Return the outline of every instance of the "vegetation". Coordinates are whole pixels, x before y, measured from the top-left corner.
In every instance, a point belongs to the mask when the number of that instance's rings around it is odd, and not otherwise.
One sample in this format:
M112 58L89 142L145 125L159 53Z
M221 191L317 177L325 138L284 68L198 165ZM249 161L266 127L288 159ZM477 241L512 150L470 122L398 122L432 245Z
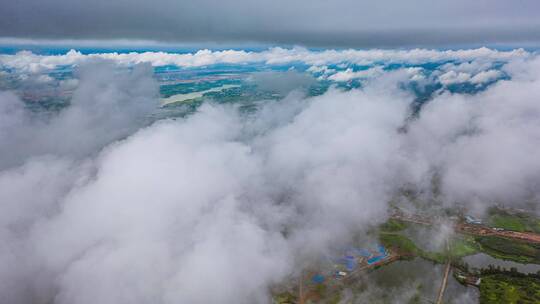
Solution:
M420 304L422 303L421 290L422 286L423 285L419 284L416 289L416 293L411 297L407 303L410 304Z
M324 296L325 293L327 288L325 284L316 284L314 288L315 292L321 296Z
M505 303L503 304L521 303L525 304L530 303L540 303L540 279L533 275L534 276L525 275L514 271L512 272L501 272L482 276L482 280L480 286L480 303Z
M507 230L522 232L529 230L526 223L518 217L507 215L502 215L498 214L490 217L488 222L490 226L495 227L503 228Z
M468 273L468 266L460 258L480 252L484 252L498 259L510 260L521 263L535 263L540 264L540 244L536 244L497 236L471 236L463 235L450 239L449 252L429 252L417 247L415 243L402 233L410 224L394 220L390 220L379 227L379 237L382 244L395 250L406 258L416 256L438 263L445 263L449 257L452 261L453 265L465 273ZM523 274L514 269L508 271L500 268L490 267L474 274L481 276L480 291L480 303L540 303L540 274ZM508 230L540 232L540 222L532 216L521 214L508 214L499 210L490 212L489 224L495 227L503 228ZM413 297L410 303L415 303L418 299Z
M427 260L429 260L436 263L442 264L446 262L447 261L447 257L446 254L437 252L428 252L420 250L419 252L419 256Z
M397 251L400 255L405 256L413 256L418 255L420 249L416 246L414 242L405 236L399 234L391 233L381 233L379 237L381 243L385 246L393 249Z
M474 254L480 251L480 246L476 243L474 238L469 236L464 237L453 238L450 243L450 257L457 259L466 256Z
M334 292L332 296L329 298L327 303L332 304L338 304L341 300L341 292Z
M380 240L383 245L396 251L404 258L408 258L418 256L436 263L444 263L446 260L446 256L444 253L430 252L425 251L417 247L414 242L407 237L399 234L391 233L380 233Z
M458 271L453 271L452 274L455 280L461 284L466 286L466 280L462 273Z
M451 239L450 244L450 252L432 252L423 250L417 247L413 241L407 237L398 233L381 231L379 238L382 244L397 251L400 254L405 257L418 256L436 263L445 263L448 257L454 260L458 260L462 257L480 252L480 246L476 243L474 238L470 237L460 237ZM389 227L394 229L398 225L393 224Z
M484 236L480 237L476 237L476 241L481 245L482 251L496 258L515 261L521 263L535 263L540 264L540 245L494 236Z
M397 220L393 219L389 219L389 220L381 225L380 226L380 230L386 232L398 232L403 230L407 228L408 224L402 221Z
M489 212L488 224L493 227L503 228L503 229L521 232L533 232L540 233L540 220L532 215L523 213L510 213L506 211L496 208L492 208Z
M290 304L298 302L296 296L289 292L285 292L275 296L273 302L277 304Z

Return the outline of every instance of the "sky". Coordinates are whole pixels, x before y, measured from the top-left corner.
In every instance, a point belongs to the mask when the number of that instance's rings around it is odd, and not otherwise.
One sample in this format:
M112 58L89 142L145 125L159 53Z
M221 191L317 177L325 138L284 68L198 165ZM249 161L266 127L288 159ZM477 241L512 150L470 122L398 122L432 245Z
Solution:
M159 0L155 1L101 0L92 1L74 0L21 0L17 1L3 1L0 16L0 37L35 39L117 40L122 39L174 43L249 43L300 45L319 47L377 47L440 46L492 44L537 44L540 40L539 2L534 0L486 0L468 1L464 0L446 1L414 0L410 1L322 0L271 0L254 1L246 0L214 1L210 0L190 1Z
M406 209L416 206L463 207L481 218L493 203L539 211L540 187L540 54L519 48L501 49L480 48L444 49L458 45L526 45L540 42L540 1L432 1L275 0L271 1L75 0L0 0L0 43L92 43L132 45L189 43L299 45L258 49L198 49L191 52L83 52L73 49L54 55L22 50L0 55L0 251L0 298L8 303L23 304L271 303L271 287L296 280L306 263L339 253L355 239L361 247L378 243L368 232L387 220L391 201ZM216 65L245 66L252 64L270 67L291 65L291 70L254 73L245 81L284 94L279 100L257 100L255 111L242 111L240 104L205 101L195 111L179 118L155 116L160 112L160 83L156 77L156 67L172 66L181 71L195 71ZM52 87L70 100L54 111L40 111L20 90ZM365 293L382 294L395 293L396 303L409 301L413 294L371 286ZM305 92L316 81L333 82L328 90L315 97ZM419 108L415 91L435 87L428 100ZM452 231L443 227L432 238L433 243ZM360 81L360 87L344 89L336 84ZM475 303L467 294L455 295L460 303ZM451 91L452 87L469 86L473 92ZM307 70L294 70L292 64L303 64ZM403 192L416 194L413 203ZM345 49L339 47L386 49ZM362 304L368 295L359 295Z

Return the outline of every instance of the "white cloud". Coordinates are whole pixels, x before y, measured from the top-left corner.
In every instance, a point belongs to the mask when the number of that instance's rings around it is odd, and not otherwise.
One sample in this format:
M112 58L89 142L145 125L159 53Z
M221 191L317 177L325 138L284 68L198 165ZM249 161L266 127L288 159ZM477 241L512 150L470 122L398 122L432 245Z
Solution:
M482 84L490 82L498 79L502 77L502 73L500 71L494 70L487 70L489 71L484 71L480 72L472 77L470 80L471 83L476 84Z
M502 77L503 73L497 70L492 70L482 71L474 75L464 72L458 72L451 70L439 76L439 80L443 85L447 85L463 83L469 82L476 85L488 83L498 79Z
M126 70L119 73L114 72L116 68L112 63L99 60L93 60L82 65L76 72L79 78L77 87L70 101L71 105L52 117L38 113L34 113L24 109L24 103L12 93L0 93L0 142L3 146L11 148L5 150L0 160L0 168L16 164L33 155L55 154L84 156L110 142L118 139L131 133L144 123L145 116L151 113L157 107L158 85L151 76L151 67L147 65L139 65L130 71ZM63 83L63 85L73 85L73 83Z
M398 91L342 92L333 90L322 96L307 100L299 114L292 114L293 121L282 120L300 95L291 95L288 102L274 105L274 110L260 113L258 130L245 130L247 122L231 107L203 106L198 113L186 119L162 121L104 149L98 156L87 159L88 165L70 161L76 153L64 155L56 163L52 161L26 165L25 174L20 174L21 169L3 171L0 192L9 202L25 202L25 209L10 210L0 223L3 230L0 258L5 262L15 259L28 267L15 269L9 267L0 273L2 281L17 281L17 286L0 292L10 295L10 303L26 302L26 291L38 285L29 296L65 303L126 303L154 301L162 303L268 303L268 285L280 281L293 271L292 264L297 254L317 254L330 242L348 239L350 228L363 229L385 216L385 203L394 174L382 168L392 168L398 143L396 129L405 119L408 107ZM24 216L26 233L21 237L9 229L17 219ZM78 89L85 93L102 91L101 85L85 84L89 80L82 78ZM51 175L43 174L46 167L55 173L50 186L40 187ZM62 130L50 127L47 137L62 134ZM123 99L123 94L107 95L114 100ZM106 136L97 130L90 130L97 138ZM18 257L10 256L13 250L20 252ZM285 228L290 232L286 239L282 233ZM77 129L78 121L69 121ZM280 202L276 201L279 197L288 198ZM30 196L25 189L33 189ZM39 269L40 275L32 276Z
M335 72L335 69L332 69L327 66L320 66L314 65L307 69L307 73L308 72L315 74L321 74L321 76L325 76L334 72Z
M540 126L540 105L537 98L540 94L540 79L537 68L538 58L528 61L529 66L536 70L534 78L499 82L482 93L470 96L455 94L444 94L431 101L422 110L420 119L411 124L409 143L417 143L416 151L429 165L442 169L442 188L451 201L458 200L465 203L480 202L484 205L495 202L508 204L519 203L531 198L538 197L539 169L533 155L540 153L540 142L536 132Z
M148 126L140 121L157 104L157 87L148 66L116 70L103 63L81 69L79 83L70 107L47 121L26 111L17 97L10 93L0 93L0 146L10 148L0 155L3 165L0 172L0 282L0 292L9 303L45 302L82 304L89 303L268 303L268 287L293 273L299 258L325 250L329 245L349 240L352 233L362 231L385 219L388 200L404 186L413 186L430 192L434 171L440 178L441 200L448 204L458 201L485 206L494 202L517 203L540 196L540 168L536 156L540 154L540 102L540 58L515 59L504 69L513 79L496 83L477 95L438 94L422 108L417 118L411 119L410 107L415 97L398 88L401 80L421 74L420 69L404 69L383 75L363 88L344 92L333 88L321 96L306 98L294 92L281 101L264 104L259 112L243 115L232 106L204 104L196 113L184 118L163 120ZM502 53L482 49L463 53L489 56ZM398 57L413 51L393 51ZM337 57L347 52L327 51Z
M525 58L531 55L522 49L518 49L510 51L501 51L484 48L465 50L451 50L443 51L422 49L402 50L339 50L311 51L300 47L289 49L276 47L260 52L255 52L239 50L227 50L221 51L201 50L194 53L181 54L160 52L126 53L99 53L85 55L73 49L64 55L37 55L25 50L14 55L0 55L0 66L12 68L29 73L35 73L45 70L49 70L61 65L69 65L78 64L90 59L98 58L111 60L123 65L131 65L139 63L149 63L154 66L175 65L182 67L193 67L204 66L221 63L242 63L263 62L269 64L281 64L295 62L302 62L309 65L316 65L321 66L331 64L337 64L345 62L356 64L368 65L378 62L391 62L418 64L417 63L450 60L469 61L481 58L488 61L501 60L509 60L513 58Z
M449 71L439 76L439 80L442 84L447 85L459 83L463 83L468 81L471 79L471 75L467 73L461 72Z
M449 71L462 72L472 74L478 73L478 72L490 69L493 65L493 61L488 58L478 57L472 61L468 61L457 63L448 63L443 65L440 69L444 71Z
M382 67L378 66L366 70L362 70L354 72L351 68L344 71L339 71L329 76L328 75L328 79L333 81L340 82L344 82L360 78L372 78L380 75L384 72Z

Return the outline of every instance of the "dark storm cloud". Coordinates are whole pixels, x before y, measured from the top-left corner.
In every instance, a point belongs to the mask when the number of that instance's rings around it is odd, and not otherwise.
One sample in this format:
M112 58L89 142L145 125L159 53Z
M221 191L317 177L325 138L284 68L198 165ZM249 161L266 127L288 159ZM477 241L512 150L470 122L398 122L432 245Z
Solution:
M198 1L176 1L170 0L142 1L114 0L110 1L54 0L49 1L27 0L11 1L3 0L0 16L0 36L23 38L62 39L141 39L174 42L252 42L344 46L442 45L466 43L503 43L540 41L539 20L540 2L532 0L518 0L514 1L492 0L467 1L463 0L441 2L424 0L403 1L303 0L294 1L276 0L251 1L245 0L221 1L204 0Z

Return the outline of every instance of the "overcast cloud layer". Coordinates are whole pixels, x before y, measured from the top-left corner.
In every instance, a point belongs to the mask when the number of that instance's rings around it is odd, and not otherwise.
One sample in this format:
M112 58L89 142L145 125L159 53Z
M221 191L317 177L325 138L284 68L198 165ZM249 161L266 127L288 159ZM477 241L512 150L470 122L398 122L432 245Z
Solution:
M54 0L50 1L28 0L9 1L4 0L0 14L0 37L60 39L140 39L182 43L223 42L254 42L319 46L348 46L361 47L412 46L416 45L443 46L460 44L521 43L540 41L539 21L540 2L533 0L486 0L468 1L464 0L446 1L417 0L411 1L371 0L301 0L297 1L275 0L253 1L249 0L215 1L208 0L190 1L99 0L95 1L71 0Z
M157 106L157 87L148 63L136 64L132 70L98 58L85 59L76 70L78 81L71 105L53 116L35 116L14 93L0 92L0 254L0 294L6 303L112 304L139 303L269 303L269 287L284 280L296 271L302 256L318 257L332 246L347 243L353 233L362 232L385 220L389 200L404 187L418 190L449 206L459 203L478 210L498 202L518 205L528 200L536 209L540 193L540 102L540 58L521 51L502 53L480 50L485 54L463 64L447 66L448 72L475 74L462 81L471 81L490 56L506 56L503 72L511 76L474 95L439 93L411 120L411 104L415 98L401 87L411 76L410 69L374 73L363 88L346 91L332 89L320 96L307 98L295 91L280 102L269 102L253 115L244 115L233 105L204 104L196 113L180 120L165 119L147 126L143 118ZM435 176L440 180L440 193L432 193L432 182ZM35 61L26 61L16 67L28 71ZM329 51L328 58L317 57L320 64L329 61L335 53ZM433 60L447 53L429 51ZM265 74L258 81L271 81L272 74ZM414 56L415 51L395 54Z

